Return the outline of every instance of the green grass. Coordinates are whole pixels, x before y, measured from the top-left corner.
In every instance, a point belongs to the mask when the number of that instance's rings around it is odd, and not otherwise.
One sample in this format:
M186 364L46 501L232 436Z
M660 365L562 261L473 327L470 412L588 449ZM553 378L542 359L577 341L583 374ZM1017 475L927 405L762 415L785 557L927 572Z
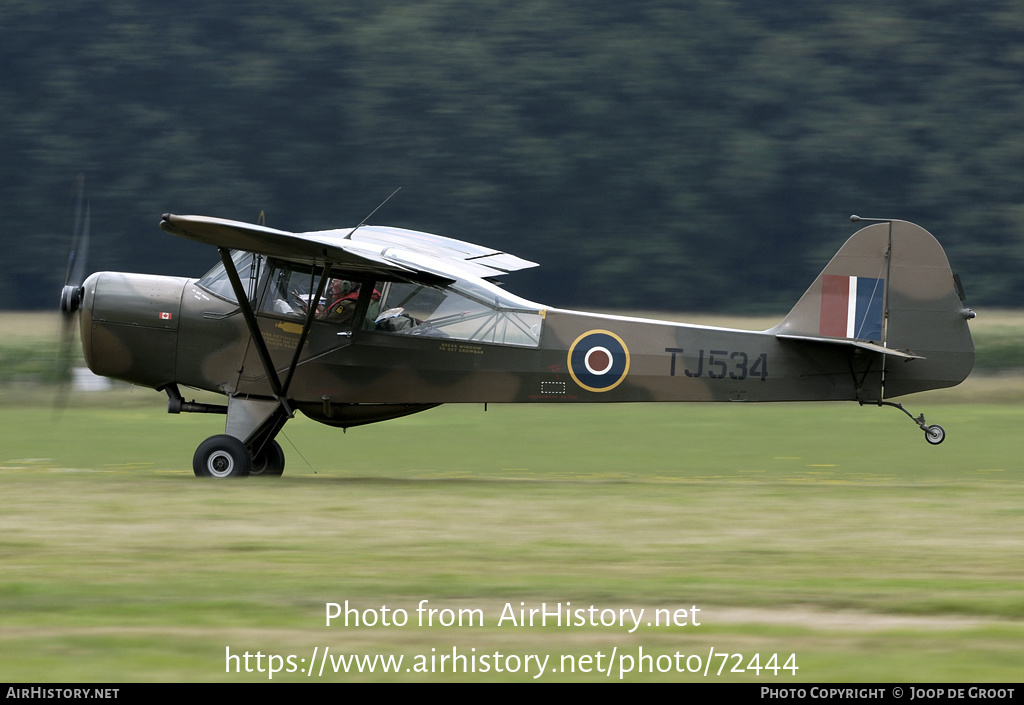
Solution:
M841 405L652 405L443 407L417 416L342 433L300 418L286 425L282 442L289 460L284 478L230 482L200 481L191 476L191 452L204 437L223 430L219 417L165 414L162 395L140 390L107 394L100 406L76 396L59 417L48 406L0 406L0 681L261 681L267 673L225 673L225 650L312 656L314 646L341 653L421 655L465 653L551 654L549 670L562 655L608 655L742 653L744 657L797 654L798 674L644 674L633 679L797 681L1020 681L1024 639L1024 490L1019 463L1023 407L1010 403L951 404L940 396L908 400L911 409L948 430L945 444L931 448L911 421L895 410ZM495 626L505 604L641 609L700 607L700 626L620 628ZM412 622L423 599L436 608L482 610L483 627L325 627L325 603L349 601L361 610L406 609ZM326 675L324 680L532 680L528 674ZM547 673L543 679L618 680L617 662L611 678L594 673ZM299 673L279 674L273 680L311 680Z
M162 394L121 386L108 393L72 393L63 413L51 408L54 388L45 384L57 353L55 320L47 314L0 315L0 681L266 681L268 673L225 673L225 650L312 658L313 647L344 653L434 656L452 653L551 654L546 680L618 681L618 674L550 672L561 656L672 655L744 654L743 663L796 653L798 673L729 673L716 677L674 672L625 676L636 680L897 682L1020 681L1024 647L1024 492L1019 431L1024 421L1024 380L1013 361L1024 343L1024 313L984 312L973 324L981 371L957 388L906 398L908 408L947 428L946 443L931 448L913 423L898 411L845 404L719 405L453 406L343 434L300 417L287 425L280 439L289 461L283 478L234 482L199 481L191 475L191 455L201 439L223 430L223 417L167 414ZM638 609L700 609L700 625L638 628L496 626L505 604ZM436 609L480 609L485 626L325 627L325 603L349 601L361 610L406 609L412 622L423 599ZM273 680L533 680L524 673L333 675L278 674ZM765 329L776 320L687 318L696 322Z

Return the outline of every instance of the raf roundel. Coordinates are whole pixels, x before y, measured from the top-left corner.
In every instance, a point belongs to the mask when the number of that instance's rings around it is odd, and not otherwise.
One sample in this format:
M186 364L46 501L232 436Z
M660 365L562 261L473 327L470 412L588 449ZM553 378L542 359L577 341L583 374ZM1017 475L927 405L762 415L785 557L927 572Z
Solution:
M606 330L592 330L578 337L570 347L568 354L568 363L571 376L580 387L592 392L606 392L618 386L627 375L630 364L629 352L623 340L615 334Z

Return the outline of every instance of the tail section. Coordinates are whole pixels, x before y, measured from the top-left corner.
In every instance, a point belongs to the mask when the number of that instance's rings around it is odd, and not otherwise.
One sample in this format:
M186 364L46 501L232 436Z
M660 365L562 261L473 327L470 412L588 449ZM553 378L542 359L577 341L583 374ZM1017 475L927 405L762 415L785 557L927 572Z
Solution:
M951 271L944 250L930 233L913 223L898 220L877 222L860 230L846 242L783 321L773 331L779 338L806 341L816 344L848 346L853 353L874 352L881 356L880 370L881 397L889 398L920 391L953 386L964 380L974 365L974 347L967 321L975 316L964 304L959 283Z

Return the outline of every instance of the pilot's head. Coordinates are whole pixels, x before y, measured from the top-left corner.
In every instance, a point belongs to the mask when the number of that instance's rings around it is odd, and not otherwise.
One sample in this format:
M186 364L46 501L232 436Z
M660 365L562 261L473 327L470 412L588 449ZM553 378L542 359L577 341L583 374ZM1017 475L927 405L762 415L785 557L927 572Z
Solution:
M346 295L355 289L353 282L343 279L332 279L328 287L328 292L331 298L336 299Z

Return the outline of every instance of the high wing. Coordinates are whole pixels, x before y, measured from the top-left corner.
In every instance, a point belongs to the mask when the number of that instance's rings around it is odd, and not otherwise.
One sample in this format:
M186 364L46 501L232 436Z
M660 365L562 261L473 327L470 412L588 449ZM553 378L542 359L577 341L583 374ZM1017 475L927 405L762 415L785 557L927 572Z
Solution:
M504 252L441 236L399 228L374 226L296 233L220 218L163 214L160 225L162 229L174 235L223 248L246 251L287 260L314 264L328 262L350 269L413 279L452 280L465 277L488 279L510 272L536 266L537 264Z

